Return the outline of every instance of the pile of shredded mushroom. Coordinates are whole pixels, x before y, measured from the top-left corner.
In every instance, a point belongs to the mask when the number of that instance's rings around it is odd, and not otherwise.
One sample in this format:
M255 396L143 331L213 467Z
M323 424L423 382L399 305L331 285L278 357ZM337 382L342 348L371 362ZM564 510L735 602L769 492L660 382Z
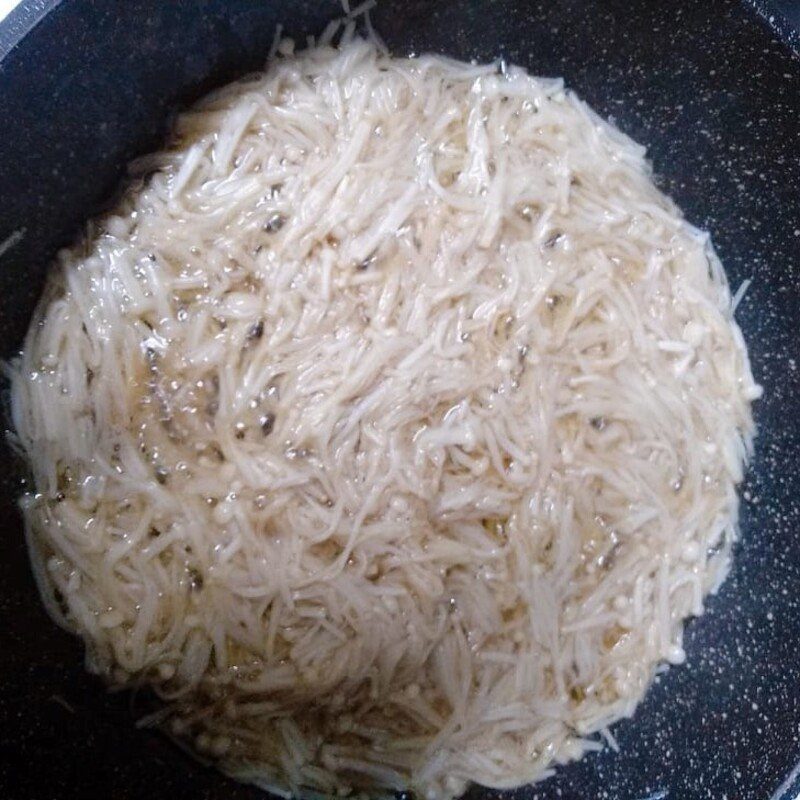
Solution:
M682 626L724 576L737 519L736 492L752 436L750 402L758 396L724 274L710 244L653 185L643 150L561 86L514 68L470 65L438 57L399 59L354 36L351 23L335 48L333 25L314 47L296 55L286 39L268 69L214 93L179 118L171 147L134 165L143 176L79 246L62 254L13 374L13 412L18 441L32 469L36 491L23 499L32 559L51 614L86 641L88 667L115 685L151 685L165 702L154 720L230 774L286 795L414 789L430 800L458 795L471 782L507 788L546 776L551 766L601 746L587 737L634 710L660 662L682 662Z

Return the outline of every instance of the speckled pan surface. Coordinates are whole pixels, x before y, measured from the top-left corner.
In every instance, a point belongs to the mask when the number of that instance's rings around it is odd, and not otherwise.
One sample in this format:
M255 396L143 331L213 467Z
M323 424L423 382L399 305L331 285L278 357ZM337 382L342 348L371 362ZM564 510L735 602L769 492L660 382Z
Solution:
M435 50L463 58L505 57L541 74L560 75L592 105L649 148L659 180L695 223L711 230L734 288L746 277L754 280L738 314L750 347L754 371L767 391L756 412L761 432L743 503L743 537L732 574L704 617L689 624L688 666L671 670L656 683L634 719L614 726L623 752L606 752L559 771L555 779L507 795L526 800L640 800L764 800L796 797L800 783L792 774L800 758L800 245L800 60L792 54L790 29L781 41L751 9L731 0L551 0L545 3L502 0L381 0L376 24L395 52ZM5 357L18 347L51 256L109 196L128 158L157 144L172 110L207 88L261 64L278 21L299 36L319 30L336 11L334 2L105 0L32 0L9 23L34 29L18 42L18 31L0 35L0 73L0 242L19 229L25 236L0 256L0 339ZM155 733L135 730L131 720L143 699L105 695L99 683L83 673L80 646L46 619L35 593L13 501L19 485L7 477L0 490L0 793L4 798L241 799L263 796L194 764ZM473 798L496 795L475 789Z

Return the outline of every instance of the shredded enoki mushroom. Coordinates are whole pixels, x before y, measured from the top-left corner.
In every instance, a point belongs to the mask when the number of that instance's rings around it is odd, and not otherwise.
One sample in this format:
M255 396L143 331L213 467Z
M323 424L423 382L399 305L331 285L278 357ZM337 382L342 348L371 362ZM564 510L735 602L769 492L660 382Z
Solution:
M722 268L709 242L653 184L643 149L596 115L557 80L538 79L517 68L465 64L441 57L395 58L353 35L351 24L338 48L328 30L317 46L296 55L285 39L268 69L215 92L179 118L171 148L134 164L141 178L78 247L63 252L13 372L13 422L37 489L23 500L33 566L50 613L86 641L88 667L115 685L150 685L165 701L159 722L229 774L284 794L415 789L428 798L452 798L471 782L507 788L544 777L551 767L599 746L587 737L634 711L660 662L683 662L682 625L724 577L737 523L736 492L753 434L749 403L758 396Z

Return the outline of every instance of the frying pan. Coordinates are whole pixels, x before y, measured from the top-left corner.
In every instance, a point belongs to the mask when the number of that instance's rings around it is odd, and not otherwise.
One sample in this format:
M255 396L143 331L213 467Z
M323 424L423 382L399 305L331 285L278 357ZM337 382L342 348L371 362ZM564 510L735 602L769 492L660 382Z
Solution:
M660 676L634 717L613 727L622 753L604 752L559 770L553 779L506 795L524 800L664 800L794 800L800 790L800 469L800 62L790 18L800 19L797 2L779 0L773 6L717 0L381 0L373 21L395 53L434 51L487 60L501 55L539 74L561 75L583 98L649 149L659 185L676 199L692 222L711 231L734 289L747 277L754 281L737 312L765 397L757 404L758 448L743 489L742 534L731 576L686 633L687 665ZM76 235L82 222L109 201L128 159L158 145L175 110L214 86L262 65L278 22L301 41L341 12L333 0L27 0L0 29L0 243L0 351L7 358L18 349L53 253ZM133 725L147 697L106 693L99 681L83 673L81 644L51 624L39 602L29 570L15 500L22 488L11 454L4 450L0 498L0 793L4 798L241 799L264 797L191 761L159 734ZM475 787L475 799L497 795Z

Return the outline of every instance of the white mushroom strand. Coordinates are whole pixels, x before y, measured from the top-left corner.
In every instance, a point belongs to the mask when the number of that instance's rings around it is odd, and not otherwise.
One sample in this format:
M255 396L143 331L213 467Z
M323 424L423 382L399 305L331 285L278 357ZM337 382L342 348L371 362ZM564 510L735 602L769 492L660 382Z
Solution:
M172 149L136 162L142 179L80 245L63 253L13 373L13 421L36 487L23 501L33 564L51 615L86 641L88 667L116 685L152 685L166 703L159 720L230 774L283 794L414 788L428 798L452 798L473 781L493 787L515 786L547 775L549 767L600 746L586 736L633 712L661 661L683 662L682 625L724 577L737 524L736 492L753 434L749 402L758 397L722 268L710 244L653 185L643 149L596 115L557 81L434 57L394 59L348 31L339 49L325 43L294 56L286 40L268 70L218 90L179 118Z

